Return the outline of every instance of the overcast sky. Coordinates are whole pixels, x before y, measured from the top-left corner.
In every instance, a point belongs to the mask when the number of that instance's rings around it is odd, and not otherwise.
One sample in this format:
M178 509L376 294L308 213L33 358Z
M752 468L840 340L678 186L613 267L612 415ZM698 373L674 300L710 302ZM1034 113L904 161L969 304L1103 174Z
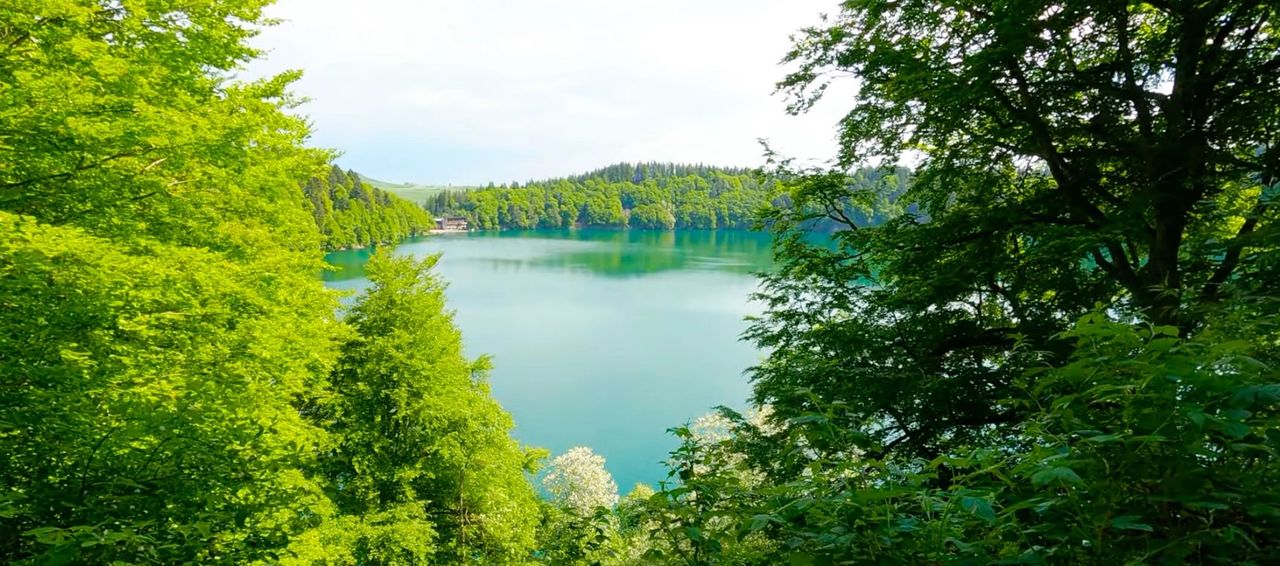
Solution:
M268 13L284 22L263 32L254 42L268 51L267 59L250 67L250 76L301 68L306 73L294 91L313 100L302 108L314 123L314 144L344 151L338 163L372 177L397 182L456 184L520 181L575 174L620 161L670 161L757 167L763 160L758 138L766 138L785 155L822 160L834 154L834 126L842 107L839 100L829 100L804 117L787 116L784 99L771 93L786 71L778 63L789 47L788 35L835 8L835 0L660 0L621 2L610 0L361 0L280 0Z

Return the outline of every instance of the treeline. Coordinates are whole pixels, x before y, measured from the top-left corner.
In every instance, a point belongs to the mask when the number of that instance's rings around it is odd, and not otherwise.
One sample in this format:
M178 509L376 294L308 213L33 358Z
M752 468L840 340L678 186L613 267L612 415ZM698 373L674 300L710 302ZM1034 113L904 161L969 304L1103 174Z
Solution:
M324 239L325 248L331 250L364 247L375 244L396 242L410 236L425 233L435 226L434 219L417 205L388 192L374 187L362 181L358 174L332 165L326 175L311 177L302 188L310 204L311 211Z
M743 229L751 227L757 213L769 200L772 185L744 169L662 163L621 163L574 177L461 191L445 191L428 200L426 208L438 215L458 215L467 219L471 227L486 230L511 229L598 227L661 230L684 229Z
M323 249L388 240L418 230L423 213L371 190L329 165L330 154L300 145L308 136L306 121L291 114L290 74L243 84L223 78L258 54L244 43L264 21L257 1L198 0L179 3L19 2L0 11L0 83L9 95L0 98L0 415L0 562L8 564L324 564L529 563L544 508L524 474L540 459L510 439L511 419L488 394L485 359L466 359L430 260L419 262L376 255L366 268L373 286L338 317L338 298L318 281Z

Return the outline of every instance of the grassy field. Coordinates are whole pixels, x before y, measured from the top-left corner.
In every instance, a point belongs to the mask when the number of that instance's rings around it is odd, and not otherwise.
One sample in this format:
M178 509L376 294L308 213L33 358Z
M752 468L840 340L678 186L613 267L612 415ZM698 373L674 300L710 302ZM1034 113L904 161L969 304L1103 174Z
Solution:
M410 183L393 183L372 178L360 174L361 179L368 184L419 204L423 203L432 196L444 190L468 190L474 188L469 186L435 185L426 185Z

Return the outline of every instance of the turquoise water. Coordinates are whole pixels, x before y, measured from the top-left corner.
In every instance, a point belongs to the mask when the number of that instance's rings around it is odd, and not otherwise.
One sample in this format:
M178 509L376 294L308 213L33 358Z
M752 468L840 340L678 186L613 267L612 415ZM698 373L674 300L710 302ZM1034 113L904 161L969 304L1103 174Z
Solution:
M445 234L406 241L395 252L417 256L444 253L437 270L449 284L447 295L470 355L491 354L495 366L490 377L493 393L516 421L515 437L525 444L547 448L555 455L578 445L589 446L607 459L607 467L625 494L636 482L655 483L666 478L661 462L676 443L666 430L706 413L717 404L743 408L750 389L743 371L758 361L759 351L738 339L756 308L747 297L757 288L753 273L770 268L769 235L744 232L663 232L583 230ZM327 257L338 270L324 275L328 286L358 291L368 284L361 270L370 250L334 252Z

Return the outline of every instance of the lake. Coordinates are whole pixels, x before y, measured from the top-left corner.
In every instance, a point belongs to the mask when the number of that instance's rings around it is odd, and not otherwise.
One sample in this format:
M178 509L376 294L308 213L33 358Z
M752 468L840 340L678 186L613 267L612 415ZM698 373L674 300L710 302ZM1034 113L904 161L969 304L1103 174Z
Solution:
M760 354L753 345L738 340L753 309L748 297L757 287L753 274L771 267L770 235L737 231L692 231L670 232L579 230L479 232L435 235L403 242L395 251L419 257L442 252L437 271L449 284L446 294L469 355L491 354L495 365L490 377L493 394L516 421L515 437L524 444L547 448L555 455L582 444L607 458L607 466L625 495L636 482L655 484L667 476L661 462L678 443L665 431L708 412L716 405L744 408L750 389L744 370L758 361ZM324 275L331 288L359 291L369 284L361 269L371 250L332 252L327 258L338 270Z

